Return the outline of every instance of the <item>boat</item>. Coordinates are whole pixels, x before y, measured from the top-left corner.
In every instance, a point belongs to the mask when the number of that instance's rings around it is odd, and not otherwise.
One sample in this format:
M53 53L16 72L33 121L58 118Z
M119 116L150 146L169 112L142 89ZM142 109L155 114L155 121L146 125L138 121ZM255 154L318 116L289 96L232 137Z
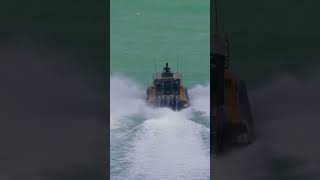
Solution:
M211 43L210 60L210 104L211 102L210 117L211 148L213 156L225 153L233 147L247 146L255 141L254 123L251 111L250 102L248 97L248 93L245 82L241 80L233 73L229 67L229 42L227 37L220 34L217 29L217 18L215 18L215 29L211 36L210 45ZM216 13L214 17L218 17ZM215 1L215 8L216 6L216 0Z
M182 77L180 73L178 72L174 72L176 73L171 72L171 71L169 66L167 62L162 72L155 72L153 75L153 82L147 89L147 104L154 107L165 107L170 108L175 111L177 111L181 110L190 106L190 105L187 88L183 85L182 81Z

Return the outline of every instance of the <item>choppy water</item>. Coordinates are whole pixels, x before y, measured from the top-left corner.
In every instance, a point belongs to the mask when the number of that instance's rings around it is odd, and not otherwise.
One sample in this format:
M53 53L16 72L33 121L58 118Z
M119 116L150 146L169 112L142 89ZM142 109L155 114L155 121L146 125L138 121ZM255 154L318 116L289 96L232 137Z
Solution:
M111 0L110 35L111 39L110 56L111 82L110 107L111 118L110 127L111 145L110 149L111 167L111 180L129 180L180 180L208 180L210 172L209 137L209 89L208 85L209 79L210 1L206 0L137 0L133 1L127 0ZM176 72L177 66L176 61L179 60L179 70L182 74L184 84L189 90L191 104L190 108L177 112L165 108L155 109L145 106L146 90L147 86L152 82L152 74L154 70L154 62L156 58L158 72L167 60L172 70Z
M197 86L190 89L189 93L192 104L190 108L177 112L171 110L166 108L152 108L145 105L145 91L138 83L123 76L112 76L111 81L111 145L110 149L111 163L111 180L123 179L142 180L156 179L177 180L181 179L186 180L208 180L210 172L209 121L209 86Z
M206 84L209 80L209 50L210 24L209 1L205 0L138 0L134 1L124 0L111 0L111 62L112 86L121 82L127 82L126 89L137 89L129 93L123 92L121 96L132 100L126 101L112 94L111 133L111 172L114 179L134 178L139 179L167 179L169 174L174 179L184 178L179 176L188 169L188 175L196 175L208 168L200 165L209 162L203 160L207 152L204 145L208 142L205 136L199 134L207 131L209 122L205 117L195 118L200 115L191 109L174 114L165 109L157 110L146 108L143 103L145 88L150 82L154 67L153 58L161 59L157 66L169 59L169 65L175 64L176 56L179 56L181 70L184 76L184 81L191 91L206 91L205 88L194 88L198 84ZM220 24L220 28L230 36L231 48L231 68L239 77L247 82L259 138L257 143L245 149L233 151L224 158L214 159L215 166L213 170L216 179L224 180L231 179L319 179L319 146L311 140L319 135L317 130L319 115L318 111L319 93L318 80L300 80L307 73L305 67L318 63L319 24L315 23L319 12L315 2L307 1L290 1L290 5L285 1L258 1L250 0L245 2L241 1L218 1ZM192 107L206 111L205 97L200 97L195 93ZM121 72L137 80L132 81L125 78L120 80L113 74ZM182 150L193 153L194 159L188 159L186 154L181 154ZM290 72L288 76L276 75L280 72ZM180 166L181 159L189 166ZM194 168L196 162L203 168ZM196 178L208 178L205 174ZM187 148L193 144L197 147ZM170 158L173 163L167 163ZM179 169L172 169L173 165ZM165 116L159 116L162 112Z

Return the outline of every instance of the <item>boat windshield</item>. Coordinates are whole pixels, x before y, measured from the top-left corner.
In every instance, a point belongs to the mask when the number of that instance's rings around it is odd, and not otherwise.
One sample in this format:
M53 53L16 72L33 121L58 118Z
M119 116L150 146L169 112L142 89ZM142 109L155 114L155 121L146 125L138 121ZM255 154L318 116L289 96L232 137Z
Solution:
M176 79L177 80L171 79L173 80L166 80L160 79L162 80L156 80L155 82L156 90L158 94L166 95L170 95L179 94L180 80Z

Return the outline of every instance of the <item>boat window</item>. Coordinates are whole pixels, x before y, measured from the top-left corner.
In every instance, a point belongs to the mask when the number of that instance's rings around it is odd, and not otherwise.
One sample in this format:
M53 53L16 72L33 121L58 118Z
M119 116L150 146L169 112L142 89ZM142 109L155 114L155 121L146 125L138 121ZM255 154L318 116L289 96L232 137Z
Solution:
M175 82L174 80L173 87L173 91L179 91L179 82L177 79Z
M155 82L155 86L158 93L169 95L174 93L174 94L178 93L179 95L180 85L180 81L178 80L160 80Z
M165 94L170 94L170 93L172 90L172 83L169 82L171 81L165 81L164 84L164 88Z

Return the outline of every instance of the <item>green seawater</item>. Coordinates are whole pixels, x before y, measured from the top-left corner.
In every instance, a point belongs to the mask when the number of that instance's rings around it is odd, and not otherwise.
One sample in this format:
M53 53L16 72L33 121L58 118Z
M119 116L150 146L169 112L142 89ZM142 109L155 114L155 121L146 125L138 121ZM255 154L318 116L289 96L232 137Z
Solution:
M176 71L178 58L178 67L183 76L183 81L185 85L190 86L197 84L206 84L209 80L209 60L210 16L209 0L161 0L138 0L134 1L124 0L111 0L110 27L110 45L110 73L113 74L117 72L123 73L133 78L145 85L152 83L152 74L155 68L155 60L157 65L157 71L161 70L167 61L174 71Z
M245 1L223 0L218 0L219 27L221 32L227 33L230 39L231 61L230 67L239 78L244 80L249 88L249 94L251 101L254 118L258 125L259 134L265 138L258 138L258 143L244 150L235 150L226 157L215 161L218 165L213 169L214 179L226 180L239 179L319 179L318 168L313 167L310 172L297 172L305 168L309 162L315 161L310 157L304 157L294 148L287 148L287 146L294 147L296 142L309 142L308 136L300 135L298 140L294 140L295 132L308 132L312 125L313 119L304 117L319 117L317 103L318 93L310 92L309 88L317 90L319 81L306 83L305 78L312 79L318 70L320 56L318 52L320 39L319 33L320 27L318 22L319 16L319 2L313 1L293 1L265 0L261 1L249 0ZM209 1L181 0L165 1L155 0L119 1L111 0L111 60L110 64L111 74L118 72L125 74L145 86L151 83L152 74L154 70L154 59L157 59L158 71L166 60L175 70L177 55L179 60L179 68L183 75L185 84L190 87L196 84L206 84L209 80L209 25L210 18ZM302 150L316 154L312 149L317 149L317 145ZM273 136L277 128L279 136ZM284 76L280 73L290 73ZM308 103L308 107L301 106ZM302 123L306 127L301 127Z
M209 180L209 149L209 119L208 115L209 103L209 91L208 84L210 75L209 71L210 15L209 0L138 0L134 1L124 0L111 0L110 27L110 73L111 77L110 108L110 140L111 180L134 179L138 180L159 179L173 180L186 179L198 179ZM183 84L187 86L192 103L191 107L183 111L177 112L164 108L151 109L145 105L145 90L152 82L152 75L155 71L161 71L167 61L172 71L178 71L182 74Z

